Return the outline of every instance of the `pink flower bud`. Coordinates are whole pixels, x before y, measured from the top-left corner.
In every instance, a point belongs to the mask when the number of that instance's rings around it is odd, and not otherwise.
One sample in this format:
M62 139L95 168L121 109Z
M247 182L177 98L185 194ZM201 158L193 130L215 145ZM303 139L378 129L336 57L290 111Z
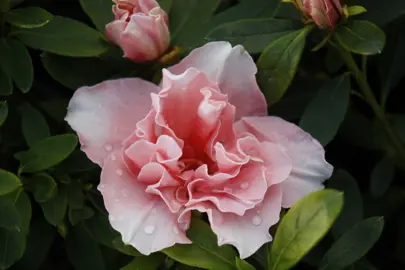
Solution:
M116 4L113 8L113 12L115 17L114 21L106 25L106 37L110 40L121 47L124 52L123 56L138 62L142 62L155 59L164 53L170 43L170 35L168 27L168 16L160 7L158 3L154 0L113 0Z
M341 0L297 0L298 7L320 27L323 28L334 28L338 22L339 22L343 15L343 11L341 3Z

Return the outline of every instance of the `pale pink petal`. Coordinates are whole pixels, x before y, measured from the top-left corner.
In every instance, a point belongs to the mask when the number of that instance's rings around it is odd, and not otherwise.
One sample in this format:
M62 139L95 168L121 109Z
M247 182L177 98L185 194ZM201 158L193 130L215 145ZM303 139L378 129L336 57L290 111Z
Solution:
M121 35L122 33L125 29L127 25L127 22L124 20L116 20L112 22L107 24L105 33L108 39L114 43L120 46L121 46Z
M77 90L74 95L69 104L68 113L65 119L73 129L78 133L83 150L92 161L102 166L104 158L114 149L120 148L122 141L128 137L135 129L138 121L146 116L151 107L151 93L158 91L158 87L149 82L138 79L121 79L107 81L91 87L83 87Z
M207 213L210 221L211 227L216 235L218 236L218 245L230 244L234 246L238 249L240 257L243 259L248 257L255 253L262 245L273 240L269 232L270 227L278 222L281 209L281 198L282 196L281 189L278 185L274 185L268 190L262 203L257 206L253 209L249 210L242 216L230 213L222 213L216 209L213 205L208 203L196 205L185 210L180 217L181 218L191 211L196 210Z
M101 181L98 188L103 195L105 206L109 214L110 223L114 229L121 233L123 242L134 247L140 252L145 255L158 251L171 246L177 243L190 243L190 241L186 236L184 231L180 229L177 220L179 215L171 213L166 204L159 196L149 194L145 192L145 185L137 181L124 165L120 156L120 152L115 152L113 158L109 158L105 161L101 176Z
M236 121L243 116L259 116L267 114L267 105L265 99L256 82L255 75L257 72L257 68L251 56L240 46L232 47L230 43L226 42L212 42L194 50L178 64L168 68L173 74L180 74L189 68L193 67L206 74L211 81L216 82L222 93L227 94L230 103L236 107Z
M277 117L247 117L238 122L235 129L240 132L248 132L252 134L261 141L266 141L274 143L283 148L285 152L292 162L292 169L289 177L281 183L283 194L283 198L282 207L291 207L294 202L310 192L324 188L322 183L331 176L334 167L325 160L325 151L321 144L313 138L307 133L297 126L282 119Z

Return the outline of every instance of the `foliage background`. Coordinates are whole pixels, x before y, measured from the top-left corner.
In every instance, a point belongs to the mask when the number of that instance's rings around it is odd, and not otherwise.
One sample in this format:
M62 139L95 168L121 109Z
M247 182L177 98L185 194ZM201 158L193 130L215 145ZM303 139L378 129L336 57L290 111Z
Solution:
M303 256L295 269L405 269L404 201L405 133L404 81L405 41L404 22L405 2L401 0L350 0L345 4L365 6L367 12L343 22L334 36L341 39L354 54L354 63L360 68L361 76L346 67L336 48L328 44L315 52L311 50L322 41L328 32L304 26L293 5L275 0L160 0L162 7L169 12L172 44L180 48L183 55L210 40L227 40L234 44L243 44L257 62L259 68L258 81L270 104L269 113L297 123L325 145L328 160L337 168L327 187L344 191L344 207L329 233L315 247L293 242L292 259L284 265L274 266L272 260L286 235L297 230L295 221L313 213L320 205L326 209L313 219L315 225L322 223L328 215L340 213L335 204L324 200L341 196L337 193L312 196L289 212L278 230L274 247L267 245L246 261L239 260L235 251L230 245L218 249L215 237L204 222L196 220L189 233L195 244L185 247L177 247L146 257L121 242L118 234L111 229L97 186L100 169L90 162L78 148L76 136L63 120L68 102L74 90L83 85L90 85L112 78L135 76L158 82L161 68L178 60L175 56L164 62L137 64L123 58L120 50L107 42L103 35L104 25L112 20L111 0L0 0L0 125L0 269L79 269L115 270L148 269L287 269ZM317 227L307 226L304 230L308 238L317 242L323 235L316 235ZM377 104L371 104L362 91L364 84L368 84ZM334 219L330 218L322 229L328 230ZM356 34L344 36L344 27Z

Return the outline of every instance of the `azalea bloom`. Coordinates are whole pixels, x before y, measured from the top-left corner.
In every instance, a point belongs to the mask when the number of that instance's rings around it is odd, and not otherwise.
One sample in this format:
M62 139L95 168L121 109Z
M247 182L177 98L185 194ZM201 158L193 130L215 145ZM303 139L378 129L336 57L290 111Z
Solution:
M117 4L113 6L114 21L106 25L106 37L110 40L121 47L124 53L124 57L140 62L153 60L163 54L170 44L170 35L168 27L168 16L160 7L158 3L154 0L112 0Z
M91 160L102 167L101 180L98 188L102 194L111 224L122 236L123 242L132 246L146 255L174 245L191 243L185 234L190 225L191 211L196 210L207 214L212 228L217 236L219 245L230 244L237 248L242 258L250 256L263 244L272 240L268 229L278 222L281 209L290 207L299 199L309 193L323 188L323 181L331 176L333 168L325 160L323 147L307 133L295 125L276 117L267 116L267 105L255 79L257 68L249 54L240 46L232 47L228 42L213 42L196 49L178 64L164 71L160 87L138 78L131 78L107 81L92 87L82 87L76 91L70 103L66 120L78 134L83 150Z

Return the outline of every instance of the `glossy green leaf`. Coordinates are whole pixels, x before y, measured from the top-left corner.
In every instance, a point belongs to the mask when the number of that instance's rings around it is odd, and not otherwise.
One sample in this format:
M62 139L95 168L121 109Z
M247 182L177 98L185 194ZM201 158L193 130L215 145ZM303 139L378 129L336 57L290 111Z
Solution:
M336 31L334 35L338 41L345 49L354 53L365 55L372 55L381 53L384 47L386 38L384 33L379 27L369 21L353 20L346 25L341 25Z
M68 185L67 189L68 189L67 193L68 203L69 207L77 209L79 209L83 208L84 204L84 196L82 190L82 186L77 180L73 180L71 184Z
M377 198L383 196L386 192L390 186L394 178L395 165L390 157L384 157L377 163L372 172L370 182L370 192L373 197Z
M114 248L123 253L130 256L142 256L142 254L133 247L129 245L124 244L122 241L122 237L120 235L113 240L113 244Z
M78 58L66 57L47 53L43 53L40 57L45 68L52 77L54 79L63 85L70 89L75 90L82 86L87 86L94 85L110 78L113 73L113 71L109 65L97 58Z
M244 260L240 259L241 258L236 257L236 266L238 270L254 270L257 269Z
M0 95L3 96L7 96L12 94L13 90L13 84L11 79L7 74L1 67L1 64L0 67ZM0 65L2 62L3 61L0 61Z
M378 240L382 232L384 225L384 221L383 217L371 217L356 224L349 230L336 242L332 246L327 252L323 258L319 270L340 270L352 264L364 256L373 246Z
M28 7L22 8L13 9L7 12L4 17L6 21L12 25L23 28L36 28L44 26L52 20L52 14L41 8L37 7Z
M137 257L127 265L119 270L154 270L158 269L158 266L164 262L165 257L163 254L159 253L155 253L148 256Z
M338 216L343 206L343 193L335 190L326 189L320 191L314 192L302 198L296 202L283 218L277 230L270 253L270 261L269 270L283 270L292 268L305 255L311 250L328 231Z
M32 60L30 55L27 49L22 43L17 40L13 39L4 39L0 39L0 65L9 77L15 82L17 86L23 93L27 93L31 89L33 82L33 78L34 74Z
M20 162L21 162L19 171L21 172L32 173L42 171L47 169L59 163L68 157L72 153L76 146L78 142L77 137L72 134L64 134L66 135L61 135L50 137L37 143L33 146L27 151L22 154Z
M67 193L66 188L61 185L59 185L57 194L51 199L41 204L42 209L45 217L46 219L51 225L56 226L60 224L63 220L65 216L67 208Z
M50 226L44 219L40 218L33 221L30 228L30 232L27 239L26 249L22 258L15 265L16 269L38 270L45 260L51 247L51 245L54 239L56 230Z
M326 82L322 87L306 109L300 121L300 127L309 133L323 145L327 145L336 135L340 126L344 119L349 105L351 87L349 75L343 75Z
M251 53L258 53L264 50L264 49L269 43L273 42L279 38L288 34L297 29L297 24L290 20L273 19L248 19L224 24L215 28L207 35L207 39L211 40L226 41L230 42L233 46L241 44L245 49Z
M85 206L81 209L78 209L70 208L68 214L69 219L70 223L74 226L80 222L84 220L89 219L94 216L95 213L94 210L89 207Z
M21 232L8 230L4 229L0 229L0 269L7 269L22 257L25 249L25 241L26 243L25 236Z
M15 201L15 205L19 213L21 223L20 230L22 234L26 235L29 233L31 220L32 216L32 208L30 199L26 193L24 192L19 192L19 194L17 200Z
M29 189L32 190L35 200L40 203L43 203L53 198L57 193L57 184L53 178L53 177L48 174L44 173L40 173L35 175L29 180Z
M173 0L157 0L157 1L162 9L168 14L169 14L173 3Z
M21 230L21 220L18 209L17 208L12 197L7 196L3 196L1 197L0 198L0 228L10 230L14 230L18 232L22 231Z
M97 31L82 23L71 19L58 16L55 16L49 23L42 27L31 29L19 29L12 34L29 47L36 49L61 55L77 57L82 57L97 56L105 52L108 48L108 43L104 40L102 35Z
M41 141L51 136L50 132L49 127L45 118L41 113L41 112L36 109L29 104L25 102L20 108L22 128L23 133L28 146L32 146Z
M22 184L19 178L10 172L3 170L0 169L0 196L11 193L21 187L22 187Z
M204 38L208 31L207 24L212 15L219 5L219 0L175 0L172 5L170 17L170 28L172 39L172 44L185 48L192 48L204 44ZM187 12L183 11L187 10Z
M259 69L258 78L259 82L269 104L273 104L280 100L285 93L292 81L294 77L298 67L305 44L305 39L311 28L312 27L306 27L302 29L286 35L271 43L266 48L261 55L257 63Z
M99 31L104 32L106 24L107 24L113 21L114 17L113 16L112 10L113 2L109 0L80 0L80 4L82 8L85 12L90 18Z
M336 237L340 236L355 224L363 219L364 215L363 206L363 200L356 180L348 172L338 169L340 170L335 171L331 178L327 182L327 187L338 190L343 192L344 200L344 205L342 210L339 216L334 224L332 228L333 235Z
M356 6L351 6L347 7L347 12L349 16L353 16L361 14L367 12L367 10L362 6L354 5Z
M193 243L185 245L176 245L170 248L163 250L163 252L171 258L184 264L205 269L212 269L233 270L236 268L235 261L236 253L231 246L226 245L218 247L216 236L205 222L196 219L192 221L191 228L187 231L187 235Z
M83 227L79 225L70 229L66 241L66 248L68 257L71 263L72 263L76 270L88 270L90 269L105 270L106 268L100 248L97 243L93 240Z
M112 229L107 216L100 213L96 213L92 218L84 220L83 224L85 228L89 234L94 240L103 245L108 247L115 248L113 244L114 238L115 240L119 233Z

